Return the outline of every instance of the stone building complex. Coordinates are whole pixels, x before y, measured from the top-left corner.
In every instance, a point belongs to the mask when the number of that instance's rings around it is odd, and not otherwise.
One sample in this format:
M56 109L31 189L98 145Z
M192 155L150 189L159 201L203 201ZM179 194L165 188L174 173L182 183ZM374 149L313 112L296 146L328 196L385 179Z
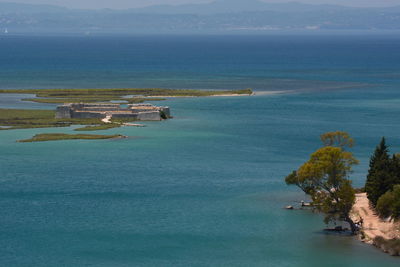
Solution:
M57 107L56 114L56 118L97 118L102 119L107 117L120 118L132 118L132 120L147 121L158 121L164 119L170 118L170 111L169 107L161 107L155 106L151 104L130 104L123 107L119 104L114 104L110 103L105 104L91 103L72 103L70 104L65 104Z

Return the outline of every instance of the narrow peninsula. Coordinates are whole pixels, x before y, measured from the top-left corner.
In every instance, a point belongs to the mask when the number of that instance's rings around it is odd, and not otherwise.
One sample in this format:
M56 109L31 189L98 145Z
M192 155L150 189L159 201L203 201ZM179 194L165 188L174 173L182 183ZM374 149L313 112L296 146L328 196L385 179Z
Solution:
M146 101L161 101L171 97L197 97L220 96L239 96L252 95L253 93L251 89L236 90L203 90L181 89L171 89L149 88L142 89L136 88L130 89L44 89L0 90L0 94L4 93L13 94L33 94L37 97L22 99L25 101L31 101L41 103L51 103L55 104L72 103L94 103L116 101L121 101L129 104L142 103Z

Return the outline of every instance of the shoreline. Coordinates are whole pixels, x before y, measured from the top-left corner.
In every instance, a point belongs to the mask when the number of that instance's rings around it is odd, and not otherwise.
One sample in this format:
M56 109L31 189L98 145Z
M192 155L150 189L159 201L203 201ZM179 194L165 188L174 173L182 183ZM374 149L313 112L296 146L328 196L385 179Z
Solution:
M362 218L363 223L360 230L359 238L362 242L373 245L378 247L386 252L383 248L376 245L374 240L378 237L381 237L387 240L397 239L400 240L400 222L389 221L381 219L371 207L368 199L366 193L360 193L356 195L356 200L354 204L351 212L351 216L354 221L358 221Z
M154 98L167 98L165 99L172 98L186 98L205 97L234 97L253 96L272 95L284 94L288 93L292 93L295 91L291 90L281 90L279 91L254 91L250 94L234 94L236 93L230 94L221 94L217 95L201 96L182 96L176 95L166 96L162 95L150 96L144 96L144 97L149 99Z

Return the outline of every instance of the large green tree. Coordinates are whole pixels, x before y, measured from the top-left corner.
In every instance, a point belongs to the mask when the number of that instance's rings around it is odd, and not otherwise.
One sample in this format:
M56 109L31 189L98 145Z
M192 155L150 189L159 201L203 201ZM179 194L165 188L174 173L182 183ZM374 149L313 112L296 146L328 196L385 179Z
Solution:
M375 151L370 160L369 169L365 186L365 190L367 194L368 198L375 207L380 197L388 191L392 189L394 184L396 184L398 167L398 159L394 155L393 159L390 157L388 149L385 138L382 138L380 144L376 147Z
M325 223L339 220L349 223L352 233L356 233L357 227L349 215L352 207L355 201L355 193L347 176L351 173L353 165L358 164L358 162L351 152L345 151L344 148L349 146L349 141L342 141L350 137L347 133L341 132L335 132L322 135L321 139L325 146L319 149L311 155L310 159L306 162L297 170L288 175L285 180L288 185L295 185L302 189L307 194L312 198L313 206L316 210L325 214ZM323 142L326 136L331 140L336 140L336 141Z
M337 131L333 132L328 132L321 135L320 138L324 146L333 146L340 147L345 150L347 146L347 148L349 148L353 147L354 143L354 139L346 132L340 131Z

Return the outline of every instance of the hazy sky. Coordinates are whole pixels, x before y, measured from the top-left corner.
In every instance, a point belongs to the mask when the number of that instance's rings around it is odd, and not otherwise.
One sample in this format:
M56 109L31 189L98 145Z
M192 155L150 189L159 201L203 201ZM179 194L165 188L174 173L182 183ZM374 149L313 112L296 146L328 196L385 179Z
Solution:
M74 8L126 8L138 7L156 4L174 4L197 3L201 3L210 2L213 0L0 0L0 2L15 2L39 4L48 4L59 5ZM379 6L389 6L400 5L400 0L297 0L297 2L309 3L318 4L338 4L350 6L360 6L364 7ZM294 0L262 0L265 2L288 2ZM239 0L232 0L237 1Z

